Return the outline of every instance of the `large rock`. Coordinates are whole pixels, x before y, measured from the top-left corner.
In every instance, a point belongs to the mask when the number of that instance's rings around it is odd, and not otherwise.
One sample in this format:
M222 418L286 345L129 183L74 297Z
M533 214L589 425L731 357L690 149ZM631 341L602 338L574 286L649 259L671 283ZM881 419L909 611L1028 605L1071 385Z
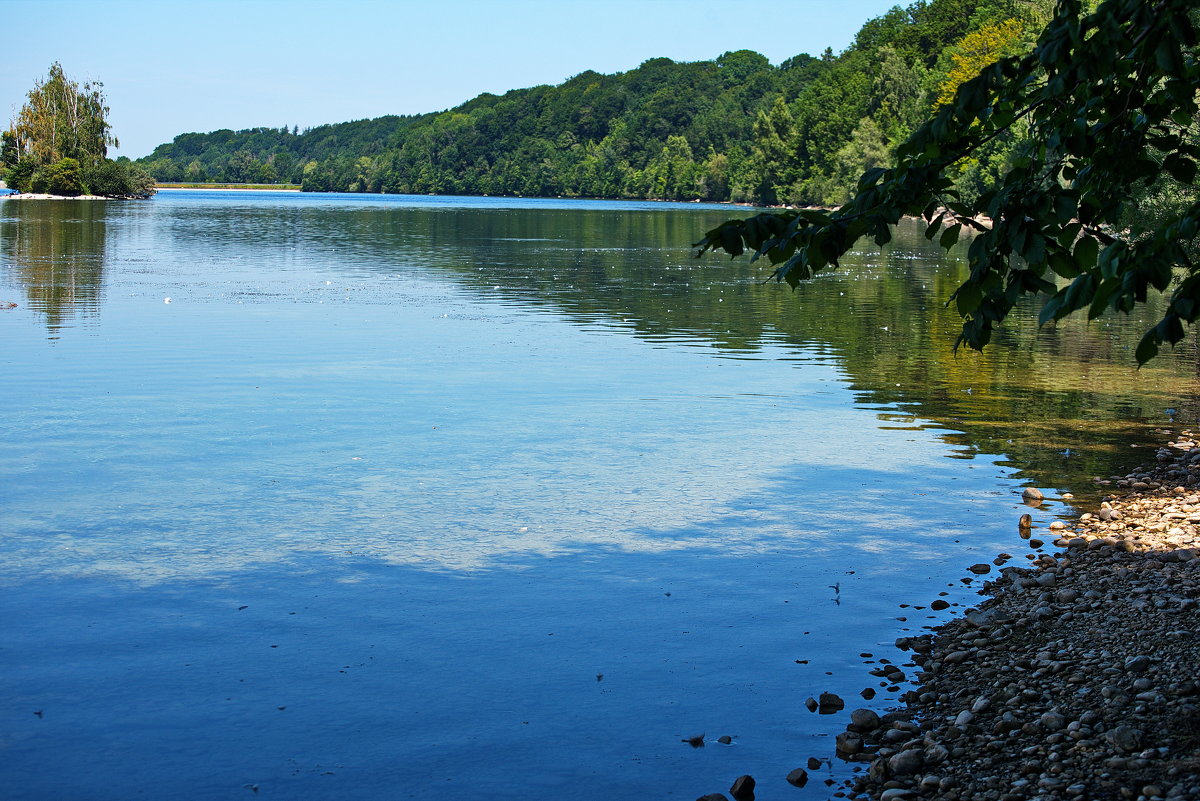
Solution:
M889 758L888 766L892 774L899 776L908 776L917 773L923 766L923 751L916 749L909 749L898 753Z
M824 692L819 695L818 713L823 715L828 714L833 714L844 709L845 703L841 697L832 693Z
M839 756L851 756L859 753L863 750L864 742L861 735L852 731L845 731L837 735L835 739L835 747L836 751Z
M879 727L880 723L880 719L877 713L869 709L860 708L851 711L851 722L849 728L855 731L862 732L869 732Z
M754 801L755 797L754 790L756 782L750 775L743 775L736 779L730 789L730 793L736 801Z

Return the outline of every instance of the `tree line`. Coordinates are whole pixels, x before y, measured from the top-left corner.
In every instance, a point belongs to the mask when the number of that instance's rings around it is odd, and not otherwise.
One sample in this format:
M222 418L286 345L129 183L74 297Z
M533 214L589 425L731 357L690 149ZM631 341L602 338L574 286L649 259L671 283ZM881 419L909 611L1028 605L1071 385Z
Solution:
M301 131L287 127L182 134L137 162L160 181L300 184L305 191L551 196L726 201L768 204L837 204L848 198L861 171L886 161L929 113L982 66L1029 46L1049 17L1051 0L920 0L867 22L842 54L798 55L776 66L752 50L728 52L711 61L682 63L656 57L627 72L606 76L589 70L560 84L482 95L445 112L329 124ZM1002 170L1012 142L1005 139L982 152L954 178L965 187L982 188Z

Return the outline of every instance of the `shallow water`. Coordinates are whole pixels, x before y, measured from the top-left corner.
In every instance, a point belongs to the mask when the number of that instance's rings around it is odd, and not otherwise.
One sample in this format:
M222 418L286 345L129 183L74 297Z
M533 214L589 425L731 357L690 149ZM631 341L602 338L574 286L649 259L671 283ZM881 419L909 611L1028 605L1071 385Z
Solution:
M802 700L827 689L854 699L872 680L863 661L901 658L891 640L937 618L899 603L972 602L963 569L1007 549L1023 562L1015 525L1022 483L1087 494L1097 476L1132 465L1157 426L1196 421L1195 344L1138 373L1130 365L1138 319L1037 331L1027 319L1011 325L988 354L952 353L955 316L941 305L963 267L907 229L886 252L864 248L837 273L796 291L764 282L762 266L691 255L687 244L732 210L683 204L171 192L144 203L0 202L0 300L5 384L0 451L0 618L8 622L0 650L0 783L12 799L238 798L693 798L751 772L761 799L825 797L824 778L845 776L845 766L819 771L802 791L782 779L809 756L828 757L839 719L808 714ZM1042 525L1064 508L1054 504L1035 514ZM877 709L899 694L878 686ZM679 742L705 732L704 749Z

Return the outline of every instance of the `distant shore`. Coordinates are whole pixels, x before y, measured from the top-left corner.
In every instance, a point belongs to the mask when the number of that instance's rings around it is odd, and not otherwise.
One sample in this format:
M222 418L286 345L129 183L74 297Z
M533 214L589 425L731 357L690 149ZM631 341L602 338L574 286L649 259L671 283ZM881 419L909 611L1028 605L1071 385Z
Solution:
M212 184L190 183L169 182L157 184L156 188L160 191L195 190L218 191L264 191L297 192L302 191L298 185L286 184L281 185L263 184L241 184L219 183Z

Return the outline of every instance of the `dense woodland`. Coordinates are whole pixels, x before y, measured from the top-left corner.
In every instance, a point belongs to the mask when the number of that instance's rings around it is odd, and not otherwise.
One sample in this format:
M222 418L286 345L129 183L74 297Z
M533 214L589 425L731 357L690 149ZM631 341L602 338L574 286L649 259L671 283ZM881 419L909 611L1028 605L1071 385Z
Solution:
M288 127L182 134L138 162L159 181L291 183L316 191L644 198L802 204L837 204L849 197L862 170L884 162L929 113L983 66L1029 46L1048 18L1051 0L920 0L867 22L844 53L794 56L776 67L753 51L728 52L711 61L683 63L657 57L628 72L608 76L587 71L559 85L513 90L501 96L485 94L444 112L324 125L302 131ZM1013 142L999 139L959 171L956 180L965 191L979 190L1003 166Z

